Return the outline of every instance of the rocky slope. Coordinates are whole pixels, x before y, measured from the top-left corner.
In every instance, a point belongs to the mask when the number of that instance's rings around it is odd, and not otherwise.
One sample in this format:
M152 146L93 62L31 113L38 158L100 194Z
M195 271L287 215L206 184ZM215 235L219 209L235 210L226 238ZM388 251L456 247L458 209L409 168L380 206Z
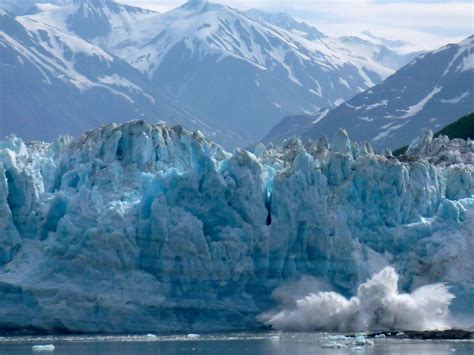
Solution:
M474 263L472 258L474 235L474 147L472 141L435 139L428 133L413 144L405 161L373 153L372 147L351 144L345 132L339 131L330 145L325 139L305 146L298 141L287 142L285 146L268 149L259 144L254 154L241 150L229 154L200 134L161 125L150 126L140 120L120 125L110 125L88 132L74 140L62 138L53 143L27 143L13 136L0 143L0 327L4 331L25 330L51 332L116 332L203 331L260 327L255 316L273 306L271 294L276 287L305 275L320 278L345 294L352 294L358 285L387 265L394 266L401 275L400 287L406 291L430 282L449 282L456 297L453 310L472 311Z

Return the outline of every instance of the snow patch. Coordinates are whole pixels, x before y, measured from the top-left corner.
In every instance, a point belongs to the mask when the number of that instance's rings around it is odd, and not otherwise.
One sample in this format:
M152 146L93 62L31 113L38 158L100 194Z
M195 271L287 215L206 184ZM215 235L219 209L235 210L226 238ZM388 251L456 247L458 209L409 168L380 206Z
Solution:
M339 98L335 100L334 103L335 106L338 106L344 103L346 101L342 98Z
M374 104L363 106L361 107L365 108L365 111L368 111L373 109L377 107L383 106L387 106L388 102L388 101L386 98L385 100L381 100L381 101Z
M430 93L416 104L411 106L407 109L405 114L402 116L399 117L401 118L409 118L414 116L423 110L424 106L437 94L442 90L442 87L440 87L436 86Z
M466 91L459 96L452 99L442 99L439 101L443 103L456 104L460 102L465 98L471 95L470 94L470 93Z
M315 118L312 122L312 124L316 124L326 117L330 110L329 109L325 109L320 112L316 114Z

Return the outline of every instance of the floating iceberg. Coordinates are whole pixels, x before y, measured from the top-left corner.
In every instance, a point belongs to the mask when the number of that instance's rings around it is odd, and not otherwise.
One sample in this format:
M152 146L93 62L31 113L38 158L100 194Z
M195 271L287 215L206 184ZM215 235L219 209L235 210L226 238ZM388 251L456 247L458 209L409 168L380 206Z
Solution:
M200 335L198 334L189 334L188 333L187 338L192 339L196 339L200 338Z
M47 344L49 345L36 345L32 346L32 349L34 352L39 351L46 351L51 352L55 350L55 346L51 344Z
M375 153L370 146L353 144L342 129L330 145L326 138L316 142L288 141L277 147L258 147L257 156L239 148L232 155L197 132L134 121L122 125L109 125L86 133L77 139L62 138L53 143L25 142L12 135L0 143L0 330L32 329L50 332L123 333L194 332L259 328L258 315L276 306L271 292L283 285L300 280L319 280L346 297L356 294L358 286L387 266L393 266L400 275L398 286L407 293L429 283L448 282L455 297L452 310L472 311L474 295L474 201L473 142L427 137L411 147L403 159ZM307 291L301 283L294 289L302 294Z
M345 344L344 344L333 342L329 343L325 343L321 345L322 348L333 349L343 349L347 347Z

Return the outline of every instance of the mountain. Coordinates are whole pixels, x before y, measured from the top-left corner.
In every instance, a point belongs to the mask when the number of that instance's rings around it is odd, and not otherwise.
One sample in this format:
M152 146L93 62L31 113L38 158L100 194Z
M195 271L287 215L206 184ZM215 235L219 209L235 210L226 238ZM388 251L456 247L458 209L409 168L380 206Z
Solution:
M462 117L456 121L443 128L443 129L436 133L435 137L436 136L444 135L449 137L451 139L459 138L464 139L468 139L474 140L474 113L471 113Z
M257 9L250 9L245 12L245 14L254 19L268 23L284 29L294 33L309 40L314 40L327 37L324 33L321 32L315 27L302 22L296 20L287 14L285 13L276 13L268 12Z
M67 4L71 0L0 0L0 8L1 8L15 14L19 15L23 15L27 13L32 11L36 11L39 9L49 9L55 6Z
M377 43L381 41L375 41L367 40L358 36L343 36L338 38L341 43L342 50L349 51L354 55L358 55L361 57L367 57L379 64L387 68L392 69L395 71L399 69L424 52L421 51L405 53L401 53L391 48L384 44Z
M45 84L39 75L32 75L32 83L27 83L26 76L16 72L39 71L38 67L31 65L27 70L16 64L16 49L6 44L0 50L10 52L8 65L2 67L3 75L11 81L2 81L2 91L10 100L3 110L10 123L1 130L0 134L15 132L29 139L49 140L59 133L76 133L101 122L120 121L139 117L154 122L162 120L200 130L227 148L246 146L260 139L280 118L289 114L306 114L316 112L322 107L332 107L375 85L409 60L409 56L391 50L381 44L355 37L330 38L321 34L315 28L281 14L272 14L256 11L243 12L222 5L194 0L163 14L117 3L110 0L63 0L50 4L39 4L29 8L26 15L14 18L25 30L37 32L26 46L6 28L3 32L23 46L29 57L51 69L51 60L60 62L93 83L94 90L82 90L78 96L74 78L67 79L68 85L64 86L64 70L50 70L49 84ZM50 49L47 42L40 39L43 31L50 32L74 52L74 42L100 51L118 63L113 68L105 62L89 61L87 66L79 65L66 55ZM97 79L115 75L133 83L137 97L120 103L114 104L120 98L112 97L101 101L107 104L98 105L94 92L111 86ZM38 112L37 122L43 127L36 129L34 124L24 124L31 120L33 112ZM48 53L46 59L30 48L40 48ZM20 84L35 89L35 96L27 90L20 90ZM124 91L124 85L114 85L114 90ZM25 79L9 85L18 76ZM143 97L152 97L155 102L150 102ZM32 24L43 29L31 29Z
M430 128L436 131L471 111L474 106L473 88L474 78L474 35L456 44L450 44L432 52L426 53L418 57L379 84L363 93L357 95L343 104L327 112L323 117L315 115L302 115L296 120L292 117L288 118L296 132L304 138L317 138L323 135L332 136L340 126L345 128L356 141L368 141L377 149L389 148L394 149L406 145L425 128ZM283 137L288 125L285 118L272 131L265 141L279 140Z
M205 123L201 129L226 147L245 146L258 140L283 116L293 113L311 113L322 107L334 106L367 89L393 73L397 64L379 58L379 45L352 43L339 39L320 36L312 42L303 32L304 25L289 17L284 21L277 21L278 16L256 18L255 11L248 13L225 6L200 0L190 1L177 8L162 14L145 11L106 0L75 0L70 4L31 15L30 19L56 27L62 31L81 38L126 61L146 76L155 94L164 98L171 104L197 117Z
M77 37L61 31L55 27L37 21L30 17L15 17L4 10L0 10L0 52L1 64L0 68L2 104L0 106L2 121L0 128L1 137L13 132L27 139L54 139L60 134L78 134L85 130L113 120L119 122L136 118L142 118L154 122L160 119L196 127L192 120L196 121L195 116L183 114L182 110L169 105L166 100L153 93L146 77L126 62L96 46Z
M156 12L132 6L117 3L111 0L72 0L69 4L49 12L48 11L39 13L37 17L38 20L42 19L42 16L46 16L46 22L55 24L74 33L80 37L89 41L100 38L107 38L107 44L113 43L113 37L127 38L134 27L138 26L143 21L154 16ZM54 15L49 18L48 15Z
M262 328L256 316L274 307L272 292L281 285L289 287L302 277L322 280L345 295L355 294L358 285L387 266L393 266L400 275L399 286L404 293L435 282L447 282L455 297L451 310L472 316L474 291L474 168L474 149L471 141L422 138L412 149L412 158L402 161L392 157L374 154L368 147L353 145L342 129L330 144L324 140L304 145L297 141L269 149L259 146L255 155L239 148L231 155L197 132L134 121L124 124L114 124L90 131L76 139L61 139L53 143L25 143L13 135L0 144L0 332L95 333L207 332ZM391 307L392 303L381 305L378 298L374 318L389 321L395 317L379 317L382 307ZM297 300L303 290L292 287L290 292Z
M280 144L285 140L292 137L300 137L304 135L312 126L327 115L330 110L329 108L324 108L326 109L321 109L314 113L310 115L296 115L288 116L282 119L278 124L273 127L270 131L262 140L263 143L267 143L271 142L276 144Z
M396 48L405 47L411 45L408 42L399 40L394 40L388 39L378 36L375 35L369 31L362 31L360 35L361 35L372 41L374 41L377 43L383 44L389 48Z

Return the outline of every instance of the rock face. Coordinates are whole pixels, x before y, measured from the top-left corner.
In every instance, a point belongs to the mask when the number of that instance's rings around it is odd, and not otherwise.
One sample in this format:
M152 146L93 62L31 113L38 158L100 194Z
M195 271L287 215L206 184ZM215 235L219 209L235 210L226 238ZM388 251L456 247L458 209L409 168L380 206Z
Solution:
M369 144L361 147L351 143L345 131L338 131L331 145L326 138L306 145L297 140L288 142L282 147L257 146L254 154L239 149L231 155L201 135L182 129L134 121L121 125L110 125L86 133L79 139L62 138L53 143L26 143L13 136L0 143L0 325L1 331L30 330L52 332L139 332L224 330L260 327L255 315L272 307L271 292L283 283L308 275L323 279L342 292L350 295L361 282L387 265L393 265L401 275L401 288L408 290L432 282L449 282L456 297L453 310L471 311L474 292L474 198L473 143L468 141L425 138L411 147L406 161L375 154Z

